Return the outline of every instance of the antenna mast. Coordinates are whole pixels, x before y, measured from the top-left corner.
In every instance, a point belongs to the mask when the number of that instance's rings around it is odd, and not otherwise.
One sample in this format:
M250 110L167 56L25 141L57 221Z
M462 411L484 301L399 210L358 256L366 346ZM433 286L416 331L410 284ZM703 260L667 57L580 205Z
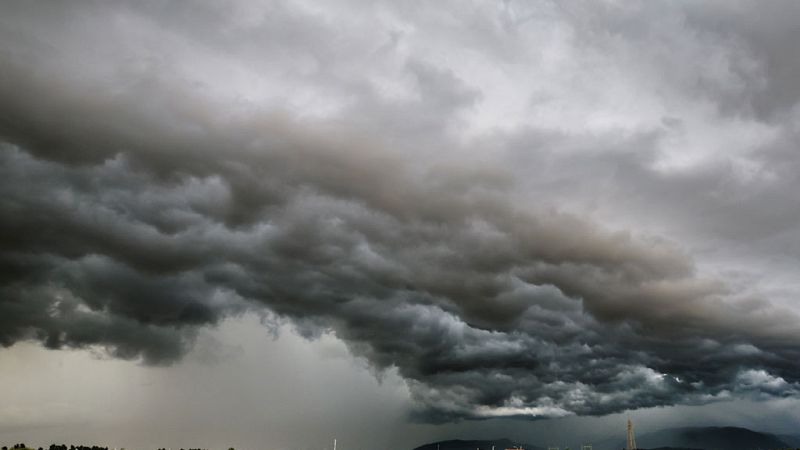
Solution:
M626 450L635 450L637 449L635 440L633 424L629 417L627 421L627 445Z

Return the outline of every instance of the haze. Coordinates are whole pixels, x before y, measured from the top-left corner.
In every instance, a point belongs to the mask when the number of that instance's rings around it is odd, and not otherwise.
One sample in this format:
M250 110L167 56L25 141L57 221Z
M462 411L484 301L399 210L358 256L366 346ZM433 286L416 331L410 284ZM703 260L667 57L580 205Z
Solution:
M797 302L800 247L800 3L785 1L627 2L415 1L1 2L0 11L0 442L97 444L134 449L166 447L324 449L337 437L341 449L407 449L439 438L507 438L561 446L623 434L623 418L635 415L639 429L701 423L786 432L798 428L800 319Z

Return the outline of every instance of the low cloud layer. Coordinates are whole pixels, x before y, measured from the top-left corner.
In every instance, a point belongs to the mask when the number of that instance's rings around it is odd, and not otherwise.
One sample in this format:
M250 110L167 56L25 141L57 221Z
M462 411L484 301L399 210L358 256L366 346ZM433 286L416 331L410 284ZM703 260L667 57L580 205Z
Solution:
M218 11L206 4L186 15L155 5L79 5L73 10L11 2L5 6L0 53L0 218L0 344L35 338L47 347L105 348L112 356L168 365L190 349L196 330L247 310L266 311L291 321L309 339L329 330L378 370L394 367L409 385L419 420L436 422L469 418L597 415L650 406L705 403L738 397L772 398L797 395L800 318L790 305L714 271L698 269L698 255L680 241L735 242L763 224L732 226L709 238L709 224L726 224L740 185L751 182L752 199L736 207L759 209L759 195L770 197L778 209L796 200L769 196L776 183L797 183L785 164L794 135L786 99L770 103L772 60L749 62L738 52L740 42L771 43L743 32L724 40L741 23L708 24L708 17L727 17L728 11L606 11L602 23L587 22L589 5L522 12L488 3L476 9L473 20L493 11L495 19L473 25L486 38L462 46L513 61L519 24L555 13L559 21L543 50L558 48L559 34L571 30L570 44L611 27L622 37L597 44L620 62L626 59L624 39L642 33L657 42L662 31L642 31L635 23L662 12L677 26L707 28L669 56L694 59L712 43L729 52L719 79L685 86L686 78L663 84L664 90L679 89L698 102L674 107L712 128L692 131L693 120L658 116L656 125L627 130L615 124L615 111L566 129L528 122L497 125L496 101L507 94L473 86L481 79L402 49L404 33L437 35L425 18L441 19L442 11L410 12L386 7L373 12L397 28L378 45L307 6L277 4L255 15L243 4L226 11L209 36L200 32ZM706 132L715 134L737 124L749 131L737 158L716 167ZM625 70L599 57L565 51L575 61L632 76L651 93L653 61ZM662 211L692 211L718 206L700 217L668 221L672 233L661 232L641 208L648 201L663 201ZM790 213L769 216L772 233L796 233ZM701 180L726 180L731 182L678 195ZM597 214L583 204L617 198ZM452 42L452 25L441 28L439 42ZM103 19L112 24L88 31L80 26ZM730 254L714 254L707 258L718 268ZM556 109L570 118L573 99ZM555 84L537 97L561 95ZM769 254L769 246L753 245L754 253Z

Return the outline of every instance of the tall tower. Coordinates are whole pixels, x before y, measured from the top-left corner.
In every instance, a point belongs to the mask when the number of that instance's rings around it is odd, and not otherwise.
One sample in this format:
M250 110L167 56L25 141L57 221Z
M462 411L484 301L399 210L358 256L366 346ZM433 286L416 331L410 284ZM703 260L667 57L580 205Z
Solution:
M636 445L633 424L629 417L627 421L627 443L626 450L636 450Z

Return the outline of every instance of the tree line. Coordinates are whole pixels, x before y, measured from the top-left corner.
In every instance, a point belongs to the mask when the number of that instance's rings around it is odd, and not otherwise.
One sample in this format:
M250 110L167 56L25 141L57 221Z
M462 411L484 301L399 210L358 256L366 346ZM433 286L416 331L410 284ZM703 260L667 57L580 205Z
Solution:
M51 444L47 450L109 450L108 447L95 446L73 445L68 446L63 444ZM29 448L23 443L16 444L10 449L6 446L2 446L2 450L24 450ZM185 449L181 448L180 450L207 450L209 449L193 448ZM39 446L38 450L46 450ZM165 448L160 448L157 450L168 450ZM227 450L234 450L234 448L230 448Z
M63 444L51 444L47 450L109 450L108 447L95 446L73 445L68 446ZM28 447L23 443L16 444L10 449L6 446L2 446L2 450L19 450L28 449ZM39 446L38 450L46 450Z

